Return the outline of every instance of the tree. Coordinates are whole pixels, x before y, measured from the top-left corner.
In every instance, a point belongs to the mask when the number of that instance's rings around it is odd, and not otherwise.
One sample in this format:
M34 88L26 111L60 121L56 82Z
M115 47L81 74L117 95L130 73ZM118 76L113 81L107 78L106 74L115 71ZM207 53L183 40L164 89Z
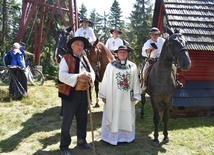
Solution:
M145 43L149 36L148 35L149 29L151 28L152 24L152 8L153 4L149 1L151 0L136 0L136 2L133 7L134 8L129 17L130 21L131 22L129 26L130 28L130 34L135 34L133 35L129 35L133 37L132 38L128 38L131 40L131 44L132 46L135 50L136 51L134 55L133 54L133 59L135 59L135 61L139 63L142 62L142 58L141 53L143 44Z
M20 13L21 8L20 4L16 2L14 1L16 0L0 0L0 18L2 22L0 26L0 35L1 33L0 44L1 51L0 55L2 59L3 54L10 49L13 43L16 39L17 34L19 26L20 17L21 11Z
M122 22L120 18L123 16L121 15L122 13L121 9L119 5L119 2L116 0L114 0L114 1L110 9L110 11L109 22L111 27L121 27L123 22Z
M79 16L79 19L86 18L87 18L87 10L86 6L82 3L80 8L79 11L80 9L79 14L80 12Z
M108 14L105 13L105 11L103 16L95 12L97 11L94 9L93 9L90 15L90 19L93 23L93 26L95 33L99 40L100 41L104 43L105 43L110 36L109 32L110 28L107 27L107 22Z

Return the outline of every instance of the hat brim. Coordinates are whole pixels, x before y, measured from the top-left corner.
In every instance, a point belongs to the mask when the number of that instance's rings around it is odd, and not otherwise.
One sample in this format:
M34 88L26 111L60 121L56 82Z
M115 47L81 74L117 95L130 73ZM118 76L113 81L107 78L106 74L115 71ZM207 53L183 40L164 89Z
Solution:
M110 29L110 33L113 34L114 31L120 32L118 33L121 34L123 33L121 31L112 29L111 31Z
M81 23L84 21L89 22L89 24L93 24L91 21L87 20L80 20L80 24Z
M74 37L68 41L67 46L68 49L72 50L71 47L72 43L77 40L79 40L83 42L84 44L84 49L85 49L89 46L89 42L88 39L87 39L83 37L79 37L81 36L77 37Z
M153 32L149 32L149 34L161 34L161 32L159 31L155 31Z
M126 50L128 53L131 52L129 49L125 48L122 48L115 50L114 53L118 53L119 50Z

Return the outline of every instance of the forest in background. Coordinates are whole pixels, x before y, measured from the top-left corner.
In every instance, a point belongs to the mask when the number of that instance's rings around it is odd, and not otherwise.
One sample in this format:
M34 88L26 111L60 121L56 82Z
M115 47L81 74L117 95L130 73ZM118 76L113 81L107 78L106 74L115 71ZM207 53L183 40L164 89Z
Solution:
M113 27L119 27L123 33L120 38L128 41L131 46L136 52L130 54L130 59L139 65L143 61L141 55L141 50L143 45L148 38L148 30L152 27L153 9L153 3L149 0L136 0L133 6L132 5L132 10L127 20L126 21L122 20L122 13L119 2L116 0L114 0L109 10L106 14L102 15L96 12L96 7L92 10L87 10L87 8L83 3L78 7L79 17L80 20L83 17L87 17L93 22L92 26L94 30L96 35L101 42L105 43L111 35L109 32ZM0 0L0 51L0 64L2 64L2 60L3 56L6 52L10 50L13 44L16 40L20 22L22 10L22 4L14 0ZM56 14L53 21L47 37L47 39L41 53L40 57L41 62L40 63L43 67L43 72L48 75L55 76L57 75L58 67L53 60L53 56L56 46L56 36L58 27L61 23L60 17ZM31 23L28 27L22 39L27 45L26 49L30 52L34 53L33 49L34 45L32 27L33 27L34 20L32 19ZM46 3L53 3L55 0L47 0Z

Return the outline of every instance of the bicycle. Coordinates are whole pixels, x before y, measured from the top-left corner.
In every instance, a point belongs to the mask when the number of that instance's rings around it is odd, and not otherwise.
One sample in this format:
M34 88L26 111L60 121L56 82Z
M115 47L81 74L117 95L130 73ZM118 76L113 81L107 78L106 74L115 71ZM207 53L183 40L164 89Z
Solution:
M33 85L36 86L42 86L44 83L45 78L42 72L39 70L33 67L32 62L33 57L29 57L25 59L26 66L25 73L28 81ZM9 73L10 68L14 68L9 65L7 66L0 66L0 78L3 83L8 84L9 84L10 78L10 71ZM17 66L15 66L18 68L21 68Z
M26 59L25 61L26 65L26 72L27 78L31 83L32 84L35 86L42 86L44 83L45 78L42 72L39 70L35 68L34 68L32 63L33 61L33 57L31 56L27 58Z

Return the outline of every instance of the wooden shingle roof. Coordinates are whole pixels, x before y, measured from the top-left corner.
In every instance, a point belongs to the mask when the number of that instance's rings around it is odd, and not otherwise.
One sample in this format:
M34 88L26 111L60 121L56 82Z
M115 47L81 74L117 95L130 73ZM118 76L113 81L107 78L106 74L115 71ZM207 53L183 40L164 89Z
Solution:
M214 51L214 0L163 0L164 13L165 13L169 27L174 28L172 29L178 28L182 30L182 32L186 39L188 44L187 45L188 50L195 50L210 51Z

